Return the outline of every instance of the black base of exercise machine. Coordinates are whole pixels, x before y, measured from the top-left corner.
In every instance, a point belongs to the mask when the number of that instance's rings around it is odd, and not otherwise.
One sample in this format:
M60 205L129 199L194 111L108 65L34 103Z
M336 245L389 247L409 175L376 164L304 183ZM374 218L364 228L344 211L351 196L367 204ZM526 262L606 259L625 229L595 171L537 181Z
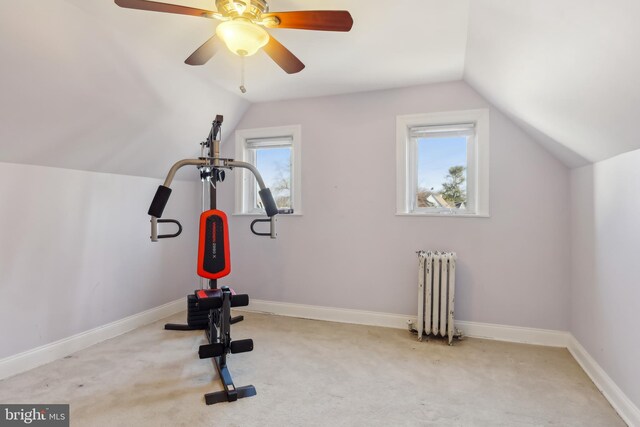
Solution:
M233 295L229 287L223 287L219 290L215 289L196 291L192 296L197 299L196 307L211 307L200 310L207 313L208 320L205 326L191 326L187 324L165 324L165 330L189 331L204 329L209 344L200 346L199 355L200 359L211 358L225 390L205 394L204 398L207 405L223 402L232 402L241 398L254 396L258 393L253 385L238 387L234 385L230 372L226 363L226 354L253 351L253 341L249 339L232 341L230 337L230 325L237 323L244 320L244 316L231 317L230 312L231 307L246 306L249 300L248 295Z
M220 289L213 289L197 291L188 297L196 300L194 312L207 313L207 320L204 325L200 324L193 325L168 323L164 325L165 330L187 331L204 330L209 344L200 346L199 355L200 359L211 358L225 390L205 394L204 398L207 405L223 402L232 402L238 399L257 395L256 388L252 385L239 387L235 386L226 362L226 354L253 351L253 341L249 339L232 341L230 335L230 325L237 323L245 319L243 315L231 317L231 307L248 306L249 299L248 295L233 295L230 288L224 286Z
M196 292L200 305L206 307L211 307L210 321L206 333L209 344L200 346L199 355L200 359L211 358L225 390L205 394L205 401L207 405L223 402L232 402L241 398L255 396L256 392L254 385L235 387L226 362L227 354L232 353L239 353L253 351L253 341L249 339L232 341L230 335L230 326L232 322L230 308L248 305L249 300L248 295L234 295L229 287L223 287L219 289L204 290Z
M203 211L205 204L205 189L209 189L209 209L200 215L200 226L197 273L202 279L207 279L207 290L201 281L201 289L187 296L187 324L165 324L165 330L184 331L204 330L208 343L200 346L198 354L201 359L211 358L225 390L204 394L205 401L208 405L223 402L232 402L238 399L257 395L254 385L235 387L227 365L227 355L253 351L253 341L249 339L231 341L230 326L243 320L243 316L231 317L231 308L249 305L249 296L237 294L226 286L218 288L216 280L230 274L230 256L227 218L223 211L216 210L216 183L224 181L225 174L223 169L246 168L255 176L259 189L258 193L269 218L253 221L250 228L255 235L276 237L275 227L276 223L275 216L280 213L292 213L292 210L279 211L271 193L254 165L247 163L219 157L220 141L218 137L223 117L217 115L207 140L201 144L202 152L199 158L182 160L174 164L167 176L163 185L159 186L148 213L151 217L151 240L155 242L161 239L177 237L182 232L182 225L175 219L160 219L172 191L170 186L176 172L183 166L192 165L198 168L203 186ZM158 234L158 223L173 223L179 228L175 234ZM257 222L269 222L269 232L258 232L253 228Z

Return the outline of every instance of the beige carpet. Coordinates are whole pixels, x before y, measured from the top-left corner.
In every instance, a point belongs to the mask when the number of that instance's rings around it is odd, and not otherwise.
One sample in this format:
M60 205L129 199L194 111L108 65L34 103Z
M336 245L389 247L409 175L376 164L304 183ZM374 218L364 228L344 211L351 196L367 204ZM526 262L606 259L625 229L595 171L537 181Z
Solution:
M237 386L252 384L257 387L257 396L229 403L206 406L201 395L221 388L210 360L198 360L197 347L205 341L202 333L165 331L159 322L102 343L63 359L0 382L0 403L71 403L71 426L489 426L624 426L623 422L566 350L467 338L451 347L439 341L419 342L408 331L253 314L248 314L245 321L233 326L232 338L254 338L255 351L230 356L229 365ZM171 321L181 321L184 315L171 317Z

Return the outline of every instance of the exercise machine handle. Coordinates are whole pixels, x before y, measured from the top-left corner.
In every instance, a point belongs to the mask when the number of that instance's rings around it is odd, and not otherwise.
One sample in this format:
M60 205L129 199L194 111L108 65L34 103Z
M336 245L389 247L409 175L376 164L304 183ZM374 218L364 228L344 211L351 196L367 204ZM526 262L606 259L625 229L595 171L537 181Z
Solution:
M183 228L179 221L174 219L157 219L156 217L152 217L150 223L151 221L151 241L155 242L159 240L159 239L172 238L178 237L182 232ZM177 225L178 229L176 233L170 234L166 234L158 235L157 230L157 223L172 223Z
M250 227L252 233L258 236L269 236L273 238L272 231L273 233L273 227L270 226L270 231L268 232L257 232L254 227L255 227L255 224L265 222L271 222L271 218L267 218L265 219L256 219L251 222Z
M207 159L185 159L177 162L172 166L163 184L158 187L147 214L151 215L151 241L155 242L160 239L178 237L182 231L182 225L176 220L160 220L160 219L167 204L172 191L170 186L177 171L181 168L188 165L203 166L207 164ZM158 235L157 230L157 224L169 222L176 224L179 227L177 233L171 234Z
M293 214L294 212L293 208L279 209L276 208L276 213L268 218L261 218L253 220L250 225L250 229L252 233L258 236L268 236L274 239L277 237L276 226L276 214ZM270 223L269 228L269 232L259 232L255 230L255 225L258 223L263 223L266 222Z

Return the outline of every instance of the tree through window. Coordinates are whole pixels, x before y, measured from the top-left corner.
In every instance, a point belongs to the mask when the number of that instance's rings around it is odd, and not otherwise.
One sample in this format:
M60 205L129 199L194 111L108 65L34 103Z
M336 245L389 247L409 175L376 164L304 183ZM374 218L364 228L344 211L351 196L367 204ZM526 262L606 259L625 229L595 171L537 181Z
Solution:
M423 129L422 132L416 132L415 140L417 156L416 177L417 181L416 192L416 208L453 209L466 209L467 197L467 138L470 136L457 134L449 135L433 130L430 134Z
M292 207L291 202L291 184L292 180L291 171L291 149L290 141L288 146L273 146L261 148L254 148L255 163L263 178L267 187L271 189L272 194L279 209L287 209ZM262 208L260 198L254 195L256 203L254 207L258 209Z

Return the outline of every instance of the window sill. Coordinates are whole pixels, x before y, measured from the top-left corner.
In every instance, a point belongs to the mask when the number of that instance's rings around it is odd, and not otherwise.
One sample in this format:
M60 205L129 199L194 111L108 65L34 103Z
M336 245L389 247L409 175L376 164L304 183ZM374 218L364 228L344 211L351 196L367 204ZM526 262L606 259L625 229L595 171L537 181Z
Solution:
M439 213L414 213L400 212L396 212L396 216L422 217L429 217L452 218L490 218L490 214L480 214L482 213L474 214L467 214L469 213L461 214Z

